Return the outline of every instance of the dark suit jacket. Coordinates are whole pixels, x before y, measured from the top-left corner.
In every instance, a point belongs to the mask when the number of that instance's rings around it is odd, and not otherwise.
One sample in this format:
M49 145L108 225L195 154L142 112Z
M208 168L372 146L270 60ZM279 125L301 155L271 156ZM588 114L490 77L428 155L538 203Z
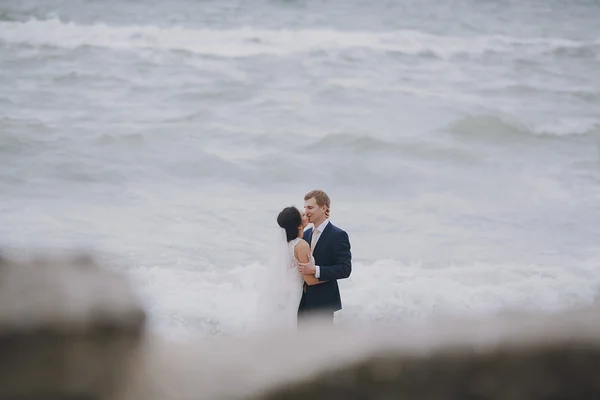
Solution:
M313 310L323 310L336 311L342 309L341 299L337 280L347 278L350 276L352 268L351 263L351 248L348 235L347 233L329 222L320 236L313 252L315 262L320 268L320 273L319 280L328 282L315 285L304 285L304 288L299 310L301 312ZM305 231L303 237L310 245L313 231L312 228Z

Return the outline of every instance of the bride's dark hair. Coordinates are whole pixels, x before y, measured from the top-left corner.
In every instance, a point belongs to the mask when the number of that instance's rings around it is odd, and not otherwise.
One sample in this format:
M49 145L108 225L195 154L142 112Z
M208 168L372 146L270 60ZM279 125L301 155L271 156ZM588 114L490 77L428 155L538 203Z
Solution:
M302 217L298 209L292 206L284 208L279 214L277 218L277 222L279 226L285 230L287 239L288 242L298 237L298 229L302 224Z

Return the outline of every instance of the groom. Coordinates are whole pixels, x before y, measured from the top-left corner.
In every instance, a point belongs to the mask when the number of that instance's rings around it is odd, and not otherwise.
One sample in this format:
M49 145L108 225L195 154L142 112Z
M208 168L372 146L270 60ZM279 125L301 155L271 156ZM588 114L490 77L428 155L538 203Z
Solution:
M303 274L315 276L320 282L313 285L304 284L302 296L298 311L299 324L306 317L319 316L332 324L334 312L342 309L340 294L337 280L350 277L351 271L351 250L348 234L331 223L328 218L330 206L330 200L327 194L321 190L313 190L305 195L305 212L308 218L308 222L313 224L313 228L305 230L303 238L311 245L311 252L314 258L314 264L310 261L304 264L299 264L298 270Z

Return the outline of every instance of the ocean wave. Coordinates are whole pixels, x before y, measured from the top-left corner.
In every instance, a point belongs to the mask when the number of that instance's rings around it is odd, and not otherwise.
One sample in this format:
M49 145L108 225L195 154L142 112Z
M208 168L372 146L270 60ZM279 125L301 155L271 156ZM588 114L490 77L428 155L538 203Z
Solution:
M598 60L600 56L600 39L595 42L589 43L583 46L559 46L551 50L552 55L561 57L576 58Z
M398 147L393 143L378 139L371 136L365 135L353 134L336 133L326 135L308 144L304 148L305 151L317 151L322 150L326 151L339 149L355 151L363 153L377 151L395 149Z
M532 83L502 82L500 81L487 86L480 90L485 94L503 94L528 95L552 95L569 96L583 101L595 103L600 101L600 91L594 90L593 88L555 87L548 85L543 85Z
M490 52L511 53L525 49L541 53L563 49L589 49L596 51L600 40L584 42L558 38L520 38L497 35L462 37L441 36L414 30L406 30L382 32L366 31L347 31L330 29L272 30L253 28L222 30L177 27L165 28L150 26L110 26L105 24L83 25L52 19L41 20L31 19L25 22L15 21L0 21L0 42L15 44L72 48L91 46L121 50L132 50L149 49L163 51L184 51L195 54L224 57L246 57L262 55L276 55L361 48L378 51L430 55L446 58L462 54L482 55Z
M0 159L4 156L19 154L26 151L30 151L33 153L38 153L46 148L51 141L55 140L50 135L51 130L48 125L37 119L17 119L5 117L0 118Z
M483 160L472 152L443 142L428 140L428 138L397 138L393 140L387 140L379 139L367 134L337 133L331 133L304 145L303 150L315 154L331 154L337 152L364 156L387 157L412 161L417 160L435 160L439 162L447 161L458 165L465 164L472 166Z
M103 85L107 85L111 83L125 85L130 83L131 81L112 74L104 73L93 73L77 71L66 71L68 72L59 73L52 77L52 81L59 85L64 84L72 84Z
M550 123L546 123L535 126L533 128L534 133L539 136L557 136L561 137L574 136L590 136L600 134L600 120L590 118L585 119L561 119Z
M600 120L594 119L563 119L542 124L530 124L518 120L495 116L470 116L462 118L447 125L444 129L452 133L462 136L503 139L509 139L517 137L544 138L561 138L579 136L590 136L600 134Z
M0 22L3 21L14 21L15 19L11 14L5 11L0 11Z
M432 161L457 167L465 166L472 167L482 162L482 157L466 148L428 139L402 139L386 140L359 133L335 133L298 143L296 135L286 135L282 138L266 132L243 136L238 132L212 132L204 142L199 142L191 135L180 132L175 142L173 136L166 136L161 129L154 131L123 133L109 131L71 142L32 138L22 134L7 135L0 140L1 149L11 153L27 151L32 157L44 151L44 160L52 166L45 169L45 174L53 180L118 183L144 178L186 180L218 180L237 184L264 185L285 184L293 182L309 184L314 181L375 187L397 182L399 178L418 173L416 165L425 165ZM315 172L309 175L297 174L305 163L307 155L316 156Z
M0 4L0 22L5 21L25 22L31 19L45 20L59 17L58 16L58 12L51 7L53 6L48 6L42 5L41 7L37 7L34 5L26 6L21 9L16 9L9 4L7 10L4 4Z

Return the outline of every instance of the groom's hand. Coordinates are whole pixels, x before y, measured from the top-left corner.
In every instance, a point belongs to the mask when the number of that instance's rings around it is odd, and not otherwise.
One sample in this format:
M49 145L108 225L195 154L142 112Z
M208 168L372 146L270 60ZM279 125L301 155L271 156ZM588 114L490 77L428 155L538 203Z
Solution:
M316 269L313 263L311 262L307 262L309 263L299 263L298 268L298 270L301 274L306 275L313 275L316 273Z

